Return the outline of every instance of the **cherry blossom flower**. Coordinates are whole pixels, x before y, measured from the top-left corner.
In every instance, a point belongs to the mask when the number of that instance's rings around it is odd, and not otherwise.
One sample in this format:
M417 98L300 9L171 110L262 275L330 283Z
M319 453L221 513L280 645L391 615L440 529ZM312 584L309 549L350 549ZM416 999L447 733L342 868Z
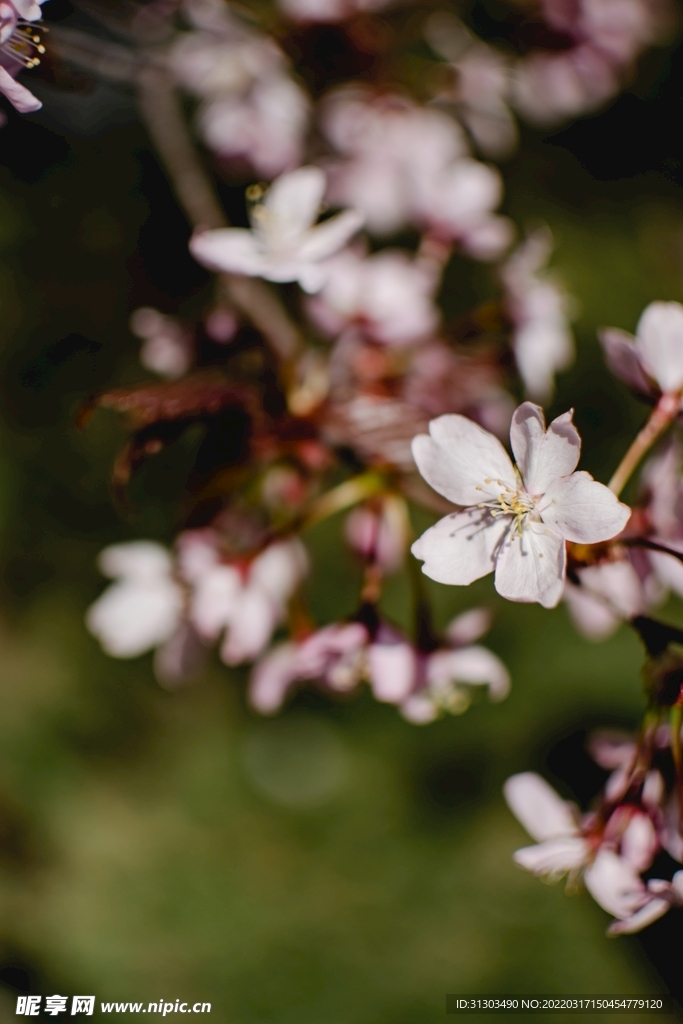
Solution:
M28 113L41 109L42 103L24 86L15 80L18 73L25 68L31 68L40 63L39 54L44 53L44 48L40 42L40 38L32 24L40 20L42 0L2 0L0 7L0 91L20 113Z
M635 390L647 395L653 395L659 392L667 394L680 394L683 389L683 305L676 302L653 302L644 311L637 325L635 338L626 332L616 328L607 328L599 333L608 367L621 380Z
M198 3L186 3L186 15L195 27L195 31L183 33L170 50L169 65L176 80L187 90L202 99L197 118L198 130L208 146L224 159L244 158L261 174L270 178L300 163L310 110L310 101L303 88L289 76L287 59L272 38L258 34L232 15L225 4L202 0Z
M456 619L448 635L449 647L440 647L428 653L420 651L390 624L378 620L365 607L357 620L329 625L317 631L303 641L280 644L255 665L250 686L250 701L261 713L272 713L278 710L291 688L298 682L312 680L333 692L348 692L366 678L377 701L398 705L403 717L414 724L427 724L445 712L461 714L469 705L469 687L487 685L491 699L500 700L506 696L510 685L509 675L501 661L487 649L473 643L489 627L488 615L478 608Z
M617 919L608 930L611 935L640 930L667 912L673 901L665 882L657 881L646 886L639 875L649 866L659 845L658 837L650 816L634 806L621 805L611 816L602 835L591 830L592 818L587 815L582 826L574 806L562 800L541 777L529 771L511 777L505 784L504 791L508 805L537 845L520 849L514 855L515 862L535 874L557 879L569 874L570 880L582 876L586 887L598 904ZM677 892L683 877L682 871L673 888Z
M457 242L470 254L483 259L495 258L511 242L512 230L510 221L493 213L502 198L501 178L496 170L472 159L463 130L457 122L442 111L422 107L399 95L374 95L365 88L347 87L327 96L323 106L323 128L330 141L347 160L328 163L331 199L363 210L369 231L381 235L391 234L409 223L430 231L447 240Z
M189 531L179 537L179 572L191 587L188 616L202 638L209 643L222 636L220 655L225 664L234 665L256 658L267 646L275 629L284 620L287 602L305 574L308 563L305 550L298 540L273 543L246 565L225 562L220 559L215 537L208 531Z
M390 573L397 571L403 563L408 543L410 525L404 500L395 496L389 495L380 502L356 507L347 517L344 529L345 537L350 546L368 561L376 564L383 573Z
M386 249L369 256L348 249L328 261L326 279L321 292L308 302L307 311L316 325L328 335L336 337L350 324L356 324L367 337L379 343L401 345L417 342L431 335L439 324L439 311L434 299L439 282L438 270L431 261L415 259L402 250Z
M427 22L425 33L428 42L435 51L449 61L454 77L453 85L439 93L439 100L454 104L460 119L467 128L480 151L489 157L500 158L512 152L518 141L517 126L508 105L510 86L511 63L503 54L478 40L456 16L439 10Z
M143 366L163 377L171 379L183 376L189 369L193 361L193 351L192 340L188 332L175 318L163 315L157 310L150 307L141 307L132 314L130 322L131 331L144 341L140 354L140 360Z
M424 562L423 572L439 582L464 586L494 570L496 590L509 600L540 603L547 608L555 607L562 596L566 571L566 541L591 544L609 539L622 530L630 515L630 509L618 501L611 491L584 472L574 472L580 454L580 438L568 412L554 420L546 430L542 409L526 402L515 411L510 432L511 446L518 463L516 468L498 439L459 414L440 417L430 423L430 436L420 435L413 441L413 452L418 468L431 487L464 510L446 516L415 542L411 551Z
M546 264L552 248L552 237L548 229L538 229L509 258L500 272L506 292L506 307L514 325L512 344L515 360L528 396L539 401L546 401L551 398L554 387L554 377L557 372L568 368L574 357L573 339L568 324L568 299L565 291L559 283L548 276L539 274Z
M190 241L190 250L197 260L212 270L258 276L277 282L297 281L305 291L314 292L323 287L327 272L321 264L341 248L362 225L364 217L355 210L344 211L319 224L315 224L325 191L325 175L319 168L305 167L281 176L268 190L264 199L251 208L252 230L228 228L197 232Z
M116 581L89 607L86 618L87 627L97 638L106 652L113 657L132 658L163 644L174 634L182 618L184 599L183 591L173 574L173 562L170 554L162 545L149 541L136 541L110 546L101 552L98 563L101 572Z
M652 587L647 579L642 579L628 555L624 557L578 568L575 573L578 584L567 580L565 591L563 596L575 625L580 632L589 639L598 641L606 639L613 634L621 622L644 612L649 606L660 599L661 589Z

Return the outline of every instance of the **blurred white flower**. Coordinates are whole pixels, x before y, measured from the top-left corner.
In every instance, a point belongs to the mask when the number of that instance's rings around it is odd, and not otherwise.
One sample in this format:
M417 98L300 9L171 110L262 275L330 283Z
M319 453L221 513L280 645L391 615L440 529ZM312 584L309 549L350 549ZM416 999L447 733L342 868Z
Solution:
M546 430L543 412L539 407L526 402L515 411L510 432L511 445L517 461L516 468L498 439L461 415L445 415L430 422L430 435L419 435L413 442L413 454L420 473L434 489L464 509L442 519L413 544L412 552L425 563L422 571L438 582L464 586L495 570L495 587L501 595L515 601L538 602L548 608L556 606L562 596L566 572L566 541L594 543L612 538L624 528L631 510L586 472L576 472L581 442L569 412L555 419Z
M426 39L435 51L449 61L454 78L454 83L439 94L439 100L454 104L459 117L469 131L479 150L487 156L497 158L506 156L515 149L518 139L516 123L508 105L510 89L511 61L499 51L485 44L475 37L455 15L439 10L428 19L425 30Z
M630 559L626 555L623 559L582 567L576 570L579 586L567 580L564 598L575 626L585 637L596 641L605 639L614 633L620 623L644 612L649 604L647 590Z
M204 640L213 641L223 635L220 656L227 665L234 665L256 658L269 643L273 632L285 617L287 603L307 571L308 561L302 544L297 540L273 543L249 563L242 565L222 561L214 539L208 531L182 533L179 538L179 572L191 587L188 617Z
M130 321L131 331L144 341L139 356L143 366L160 376L172 379L183 376L189 369L193 361L193 351L192 340L187 330L174 318L162 314L157 310L150 307L141 307L132 314Z
M322 263L346 244L363 223L363 216L355 210L346 210L316 225L326 185L324 172L314 167L305 167L280 176L267 191L265 197L251 208L252 229L227 228L197 232L190 241L190 250L199 262L216 271L259 276L275 282L297 281L305 291L315 292L325 284L327 270Z
M101 552L98 562L101 573L115 580L89 608L86 617L87 627L97 638L106 652L113 657L131 658L163 644L172 637L182 618L184 598L182 589L173 577L173 564L170 553L161 545L148 541L136 541L108 547Z
M440 313L434 297L439 283L439 271L432 262L414 258L403 250L386 249L368 256L348 248L326 263L326 280L320 292L307 303L307 311L318 328L329 336L338 337L346 326L354 324L361 328L365 336L380 343L398 345L414 343L431 335L439 324Z
M323 103L323 129L331 143L347 159L330 163L330 196L334 201L350 204L364 212L369 231L381 235L390 234L409 224L432 231L448 240L457 242L473 255L487 259L497 256L511 242L511 222L492 213L502 196L501 178L497 171L471 159L463 130L455 120L442 111L418 106L413 101L398 95L376 95L363 87L345 87L329 95Z
M501 276L506 292L506 307L514 326L512 344L517 366L525 386L526 394L533 399L544 402L552 397L555 373L569 367L574 358L574 347L572 334L568 324L569 304L566 290L550 276L538 274L545 267L552 248L552 237L548 229L539 229L529 236L508 259L501 270Z
M606 328L599 333L608 367L615 375L635 390L651 395L659 391L666 394L680 394L683 390L683 305L677 302L653 302L644 310L637 325L635 338L626 332L616 328Z
M246 159L258 173L270 178L296 166L301 159L310 110L310 101L304 89L288 76L288 61L273 39L259 34L232 15L226 5L209 0L186 4L186 12L196 31L183 33L170 50L169 66L176 79L185 89L202 99L197 116L198 129L205 142L223 159Z

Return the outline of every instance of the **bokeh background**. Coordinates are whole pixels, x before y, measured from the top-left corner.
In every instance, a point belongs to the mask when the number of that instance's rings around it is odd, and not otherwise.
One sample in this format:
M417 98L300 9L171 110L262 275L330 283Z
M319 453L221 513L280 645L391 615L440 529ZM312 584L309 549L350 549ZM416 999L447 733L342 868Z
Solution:
M527 839L502 802L501 785L511 772L533 768L585 806L605 778L582 751L586 733L598 725L636 726L642 709L639 643L624 626L610 642L596 646L576 636L565 611L504 604L487 579L466 592L433 585L440 623L477 600L496 608L490 644L510 666L514 689L502 705L475 704L465 715L417 729L363 695L341 703L302 691L276 720L262 720L244 706L245 673L213 664L195 685L168 694L157 686L148 657L123 663L106 658L83 627L83 611L103 587L93 562L102 545L139 536L169 541L177 527L177 501L201 435L190 435L144 468L125 511L112 504L107 476L123 430L113 415L100 412L83 433L73 426L78 403L100 388L144 379L128 317L142 303L191 317L208 299L209 278L187 255L188 230L124 90L74 83L67 91L33 80L45 106L36 116L10 116L0 138L0 1019L12 1020L18 992L94 993L101 999L210 1001L214 1020L247 1024L427 1024L444 1019L446 992L683 993L683 914L675 910L640 937L606 940L607 917L589 898L542 885L512 865L511 852ZM683 52L674 47L649 54L637 83L605 112L552 135L525 132L520 150L505 166L507 211L522 225L549 222L557 243L555 263L576 300L577 363L563 376L551 413L573 406L584 441L583 467L605 480L645 413L602 368L595 330L606 323L630 330L651 299L683 299ZM361 568L340 554L338 521L307 535L318 568L308 587L319 622L345 615L353 606ZM465 275L455 260L445 280L443 304L454 313L494 293L488 271ZM407 584L399 574L387 590L384 608L399 621L407 620ZM238 220L240 188L223 194ZM62 0L50 0L47 19L63 17ZM683 623L682 608L672 601L663 615Z

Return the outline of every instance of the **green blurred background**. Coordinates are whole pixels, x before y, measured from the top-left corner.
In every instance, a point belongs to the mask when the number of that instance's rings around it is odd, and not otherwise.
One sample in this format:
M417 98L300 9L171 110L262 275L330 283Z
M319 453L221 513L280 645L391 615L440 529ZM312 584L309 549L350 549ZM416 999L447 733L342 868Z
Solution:
M681 916L674 911L641 937L606 940L607 916L583 893L571 898L514 867L510 854L527 839L501 800L501 783L514 770L538 769L567 796L588 802L604 778L582 752L586 732L598 725L636 726L642 707L639 644L624 627L610 642L595 646L577 637L562 607L552 612L500 602L488 580L464 591L433 585L439 622L479 601L494 606L497 620L489 641L511 669L514 689L501 706L479 702L463 716L416 729L365 695L340 703L302 692L276 721L262 721L244 706L246 673L212 665L201 681L170 695L156 686L149 657L123 663L106 658L83 627L83 611L103 587L93 562L105 543L143 536L169 541L177 527L175 507L198 440L192 436L149 464L134 488L132 509L122 516L109 499L108 472L123 431L114 418L101 412L83 434L72 426L77 403L102 387L143 379L127 317L141 303L192 316L208 297L208 278L186 255L187 225L171 196L128 96L103 86L74 95L40 84L44 112L10 121L0 134L0 539L2 615L0 629L0 1019L13 1019L17 992L94 993L101 999L210 1001L214 1019L245 1024L428 1024L444 1019L446 992L650 993L681 989ZM561 380L554 411L573 406L584 441L583 466L605 480L645 413L603 370L595 330L604 323L632 330L643 307L654 298L683 300L683 174L680 122L683 62L676 52L655 53L636 88L605 113L547 138L525 133L521 151L506 167L507 209L522 226L548 221L558 243L555 263L576 298L577 363ZM360 569L339 556L337 521L307 537L318 567L309 589L321 623L352 610ZM456 262L446 280L444 302L453 311L492 293L492 279L482 270L474 287ZM385 610L405 622L408 586L400 575L386 591ZM682 622L681 608L671 603L665 616Z

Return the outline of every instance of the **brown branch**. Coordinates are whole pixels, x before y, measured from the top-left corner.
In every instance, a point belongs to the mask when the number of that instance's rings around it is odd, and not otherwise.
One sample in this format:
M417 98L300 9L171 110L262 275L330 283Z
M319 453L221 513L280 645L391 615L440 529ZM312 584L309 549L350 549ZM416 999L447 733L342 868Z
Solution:
M228 222L211 182L199 159L189 134L181 106L172 80L166 69L147 65L138 75L140 107L151 137L171 182L179 202L194 230L228 227ZM279 359L290 361L301 346L301 335L272 289L258 279L226 274L220 277L226 296L262 334Z

